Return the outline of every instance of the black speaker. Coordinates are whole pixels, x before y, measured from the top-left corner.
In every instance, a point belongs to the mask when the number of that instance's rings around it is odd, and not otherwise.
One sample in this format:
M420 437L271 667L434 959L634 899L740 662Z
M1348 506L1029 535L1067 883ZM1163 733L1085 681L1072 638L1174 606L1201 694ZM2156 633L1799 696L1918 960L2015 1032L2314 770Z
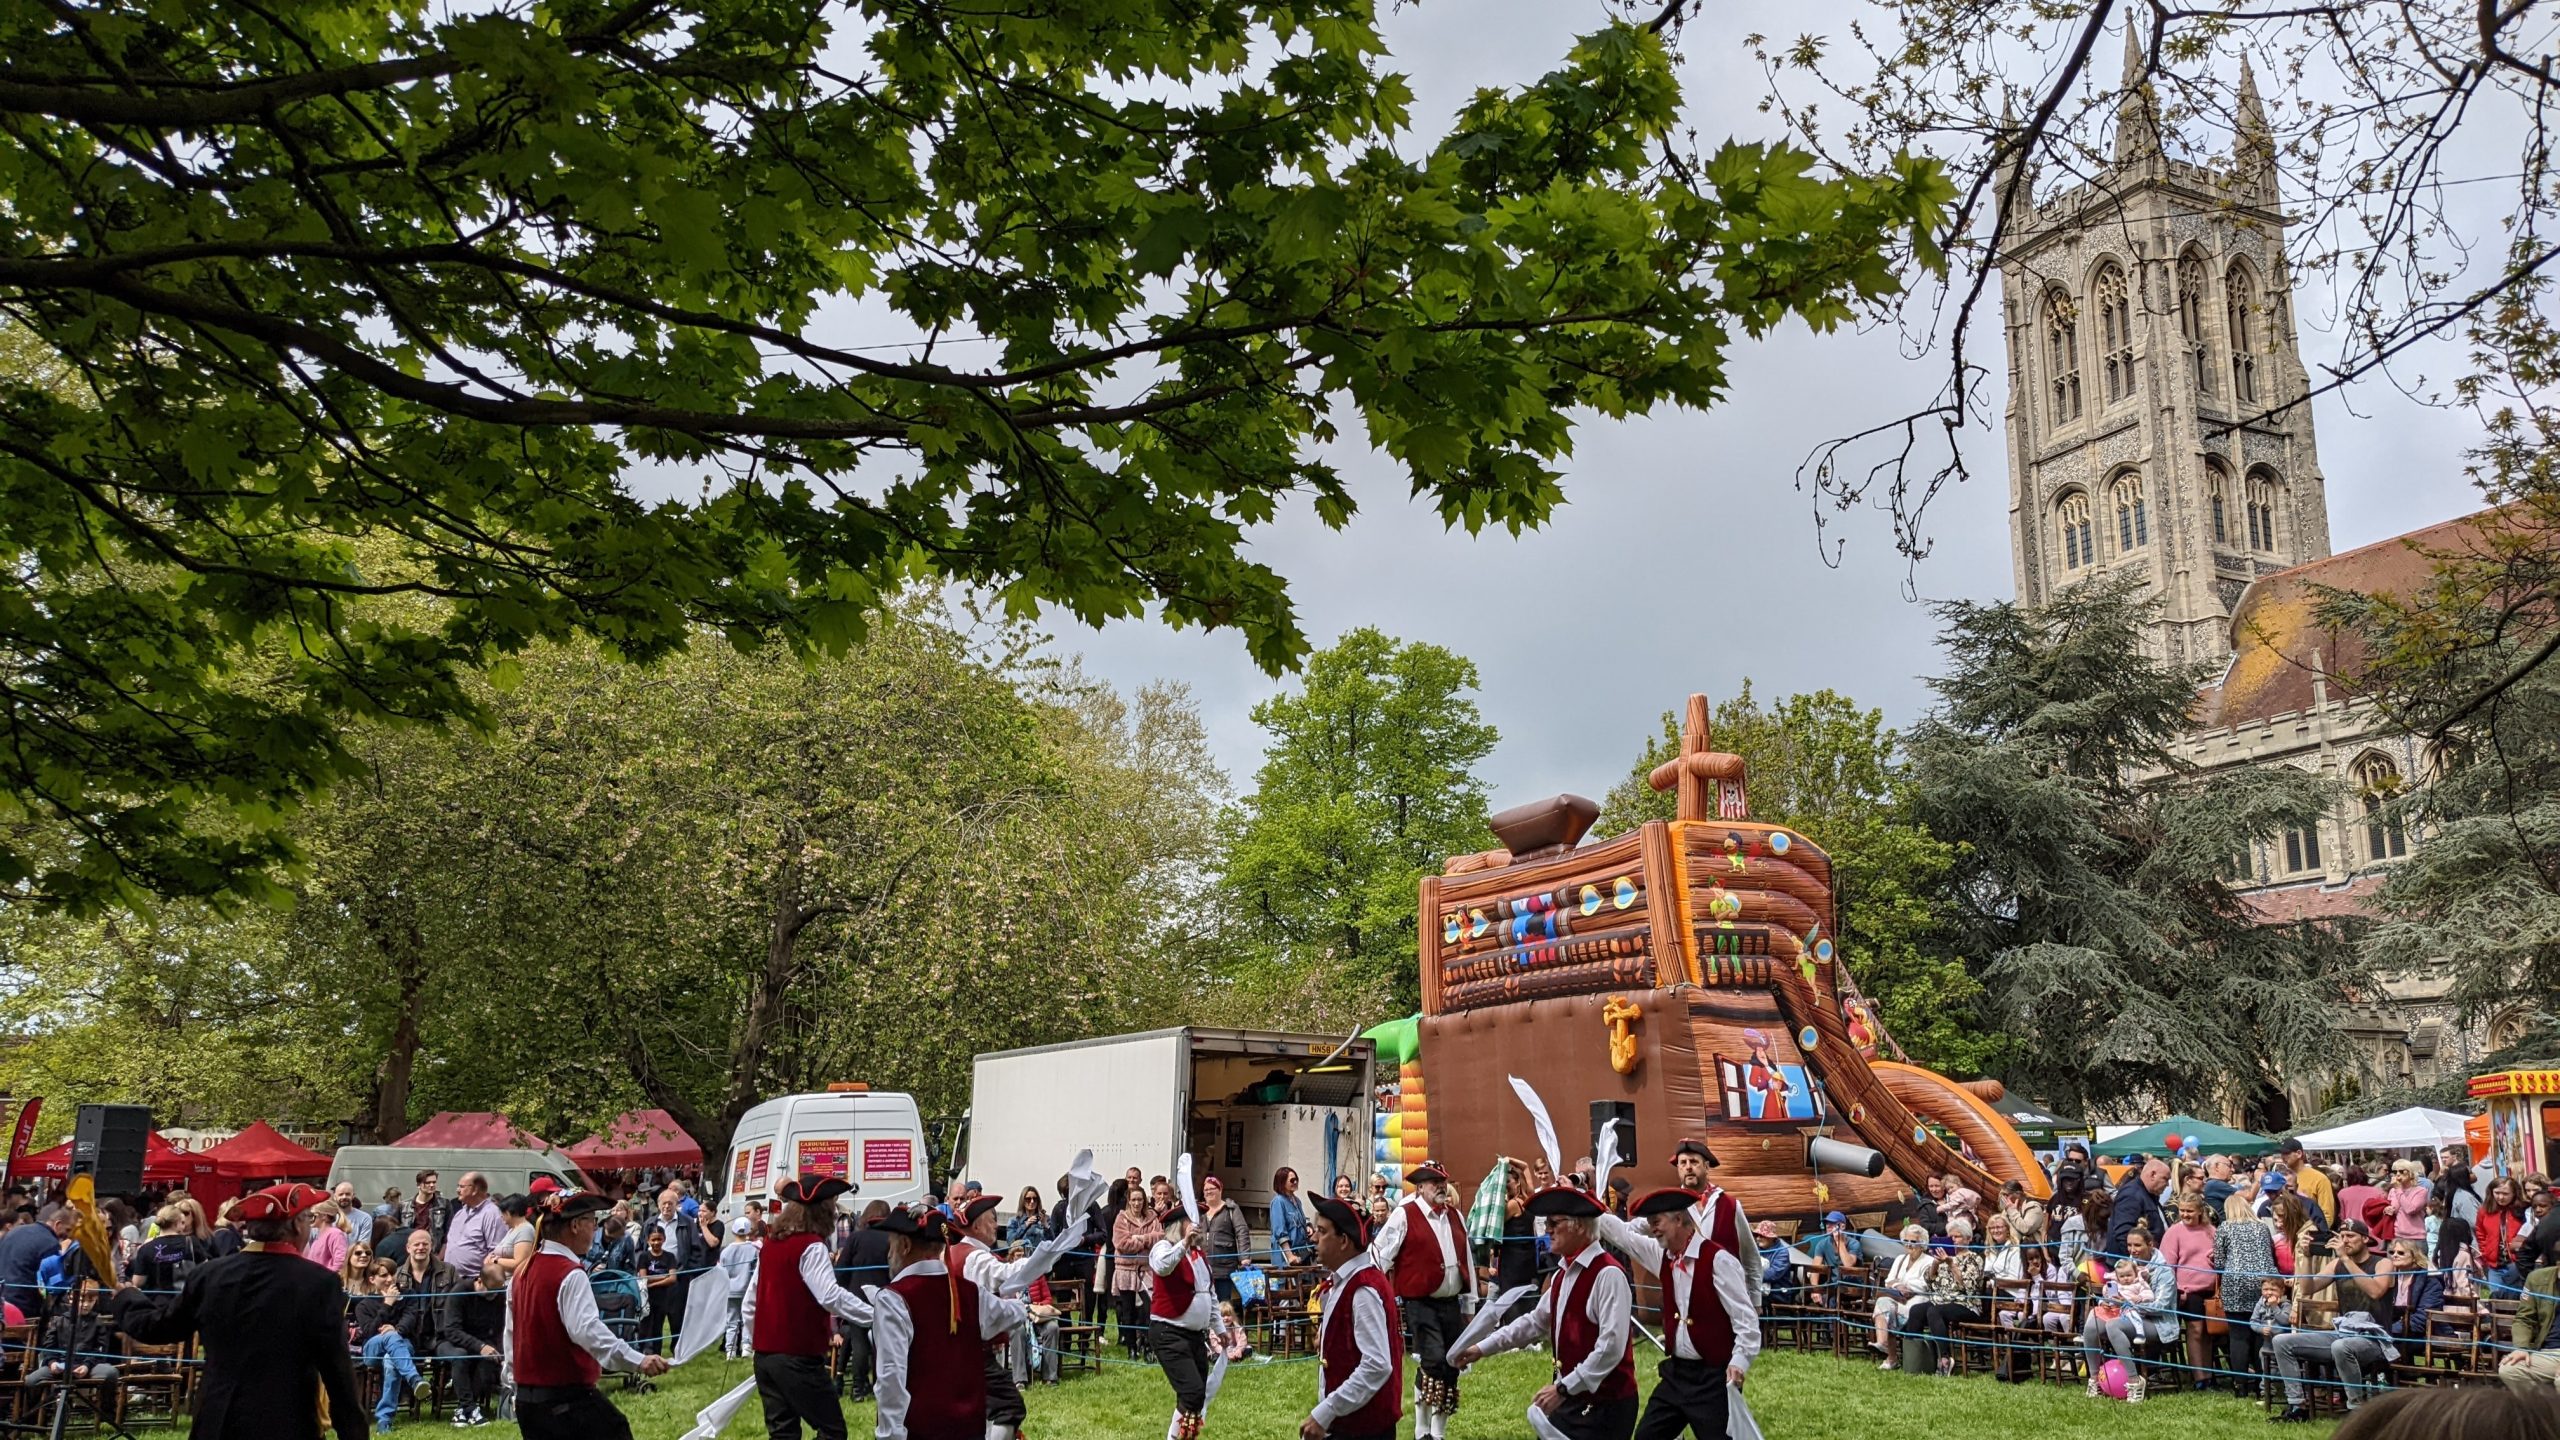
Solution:
M153 1129L152 1115L145 1105L81 1105L77 1112L69 1169L72 1175L90 1174L98 1197L135 1195L142 1190L147 1137Z
M1592 1153L1595 1158L1599 1155L1603 1135L1615 1128L1617 1148L1616 1167L1620 1174L1632 1167L1638 1160L1636 1148L1635 1106L1630 1102L1595 1101L1590 1103Z

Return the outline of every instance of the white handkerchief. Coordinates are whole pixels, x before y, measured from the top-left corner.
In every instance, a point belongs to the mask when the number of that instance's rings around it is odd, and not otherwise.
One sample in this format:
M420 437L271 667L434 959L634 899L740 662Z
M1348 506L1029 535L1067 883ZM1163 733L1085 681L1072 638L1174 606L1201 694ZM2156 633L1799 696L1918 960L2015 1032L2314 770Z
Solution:
M1456 1341L1447 1348L1446 1354L1454 1355L1462 1352L1491 1333L1519 1300L1536 1289L1531 1283L1513 1287L1479 1306L1475 1316Z
M730 1289L728 1277L723 1269L715 1267L697 1275L688 1290L679 1338L671 1363L680 1365L719 1345L726 1327Z
M1202 1411L1204 1416L1209 1403L1214 1402L1229 1366L1229 1355L1221 1348L1206 1378Z
M1729 1417L1728 1440L1763 1440L1763 1434L1747 1405L1742 1389L1728 1385Z
M716 1399L697 1413L695 1426L683 1434L680 1440L713 1440L757 1393L757 1382L752 1377Z
M1549 1415L1533 1402L1526 1408L1527 1419L1532 1432L1540 1440L1567 1440L1566 1436L1553 1422Z

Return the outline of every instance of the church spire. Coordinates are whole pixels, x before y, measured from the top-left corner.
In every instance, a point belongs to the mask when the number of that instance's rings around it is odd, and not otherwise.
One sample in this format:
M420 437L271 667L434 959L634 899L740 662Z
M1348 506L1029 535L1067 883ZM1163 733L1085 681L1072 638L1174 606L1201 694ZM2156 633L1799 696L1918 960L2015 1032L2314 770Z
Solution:
M2030 162L2032 138L2022 131L2010 98L2004 94L2001 122L1996 145L2016 147L2003 156L1995 172L1993 201L1996 215L2004 231L2016 232L2012 220L2023 220L2033 213L2035 176Z
M2243 199L2271 205L2279 200L2275 171L2274 142L2250 59L2242 55L2236 115L2233 178L2236 188Z
M2157 96L2148 79L2149 72L2136 23L2128 19L2125 37L2125 68L2118 102L2115 141L2115 160L2118 165L2132 164L2161 154L2163 147L2159 119Z

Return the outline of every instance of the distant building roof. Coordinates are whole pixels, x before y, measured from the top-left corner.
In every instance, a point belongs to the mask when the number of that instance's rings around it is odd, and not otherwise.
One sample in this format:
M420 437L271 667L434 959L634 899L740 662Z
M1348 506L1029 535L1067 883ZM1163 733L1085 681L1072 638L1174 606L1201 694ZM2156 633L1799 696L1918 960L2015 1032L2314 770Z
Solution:
M2350 682L2363 671L2368 656L2362 636L2320 623L2318 615L2325 590L2407 596L2426 581L2443 553L2471 549L2470 538L2495 511L2486 510L2260 577L2246 589L2231 619L2234 655L2224 677L2200 691L2192 722L2199 731L2259 725L2277 715L2305 712L2313 706L2316 673Z
M2259 925L2291 924L2373 914L2372 901L2386 877L2379 874L2365 874L2337 887L2314 882L2249 892L2240 897Z

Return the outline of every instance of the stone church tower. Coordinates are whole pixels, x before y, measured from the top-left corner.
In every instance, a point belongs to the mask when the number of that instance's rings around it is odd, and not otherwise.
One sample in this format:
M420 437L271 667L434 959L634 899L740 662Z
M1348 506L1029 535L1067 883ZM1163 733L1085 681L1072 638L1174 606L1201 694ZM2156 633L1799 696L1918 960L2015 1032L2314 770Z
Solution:
M2118 105L2112 163L2093 180L2038 198L2034 174L2004 173L2001 272L2010 382L2007 416L2015 593L2031 606L2093 572L2136 569L2164 600L2156 652L2173 663L2223 659L2231 653L2230 616L2251 579L2329 555L2328 515L2293 316L2273 147L2254 77L2242 68L2235 156L2226 168L2169 159L2137 37L2128 29L2124 94Z

